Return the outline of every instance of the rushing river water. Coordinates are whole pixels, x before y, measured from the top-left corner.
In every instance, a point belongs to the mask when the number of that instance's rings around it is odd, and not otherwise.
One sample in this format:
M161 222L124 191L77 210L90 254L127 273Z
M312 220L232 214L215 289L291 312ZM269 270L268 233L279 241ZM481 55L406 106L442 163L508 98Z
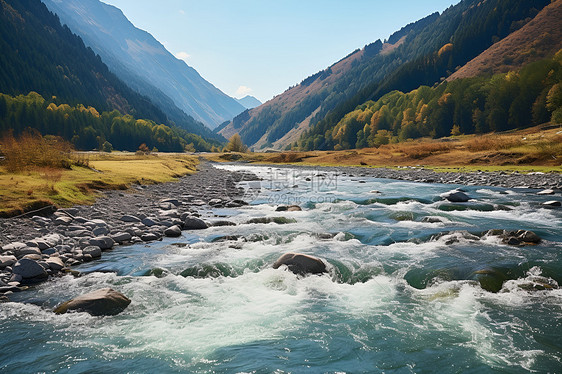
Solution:
M222 166L231 169L252 171L264 179L260 182L245 182L247 197L254 201L244 208L212 210L212 214L234 222L237 226L213 227L202 231L184 232L182 237L145 245L122 246L104 254L101 260L80 266L84 276L58 278L11 297L15 302L0 304L0 371L12 373L56 372L83 373L158 373L177 372L210 373L399 373L417 372L466 373L509 372L562 373L562 289L534 290L537 281L562 284L562 209L541 208L540 203L553 198L537 196L535 190L508 189L472 186L463 188L474 201L462 204L445 203L439 196L457 186L392 181L324 172L247 166ZM52 307L70 298L102 287L111 287L131 297L132 303L122 314L112 317L92 317L84 313L52 314ZM270 266L281 254L292 251L310 254L324 259L329 265L329 275L301 277ZM539 245L517 247L503 244L498 236L480 238L467 233L479 234L489 229L532 230L544 240ZM297 221L289 224L247 224L250 219L260 217L285 217ZM299 212L275 212L277 204L296 203L304 208ZM499 285L500 292L485 291L479 284ZM425 216L440 216L443 222L421 222ZM216 240L229 235L227 242Z

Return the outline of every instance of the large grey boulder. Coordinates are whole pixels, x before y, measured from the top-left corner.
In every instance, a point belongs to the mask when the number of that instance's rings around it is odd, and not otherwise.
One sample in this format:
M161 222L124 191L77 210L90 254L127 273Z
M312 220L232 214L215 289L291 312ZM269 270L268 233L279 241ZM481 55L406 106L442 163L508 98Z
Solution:
M122 312L131 302L131 300L121 293L109 288L105 288L83 295L79 296L64 303L57 307L54 312L58 314L63 314L69 311L75 311L86 312L94 316L101 316L116 315Z
M202 220L198 218L190 216L187 216L183 221L183 228L186 230L199 230L208 228L208 225Z
M560 201L552 200L553 201L548 201L543 203L542 205L546 207L561 207L562 205L562 203Z
M277 269L283 265L287 266L290 271L298 275L315 274L320 274L326 272L326 265L322 260L308 255L296 253L286 253L279 258L273 265L273 269Z
M111 235L111 238L116 242L121 243L126 242L131 240L132 236L130 233L126 232L121 232Z
M470 199L464 192L456 190L453 190L440 195L440 197L447 200L451 202L468 202Z
M168 228L164 231L164 235L168 237L177 237L181 236L181 229L179 226L175 225L172 226Z
M115 242L111 237L105 236L101 236L90 239L88 242L90 246L96 246L103 250L111 249L115 243Z
M44 268L38 263L34 260L30 259L21 259L13 266L12 273L19 275L24 279L39 278L47 278L47 274Z
M89 246L82 249L82 253L85 257L85 255L89 255L93 258L97 258L101 257L102 253L102 251L100 247L96 246Z

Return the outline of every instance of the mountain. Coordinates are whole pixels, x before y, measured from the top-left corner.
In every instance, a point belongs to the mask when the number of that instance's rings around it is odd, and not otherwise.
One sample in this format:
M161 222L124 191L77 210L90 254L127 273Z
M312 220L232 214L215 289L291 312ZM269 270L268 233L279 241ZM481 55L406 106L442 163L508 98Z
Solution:
M50 12L40 0L0 0L0 134L10 130L17 134L29 127L39 130L42 134L59 135L72 142L80 149L91 149L100 145L106 140L110 140L117 149L136 150L142 141L162 150L182 151L184 147L208 150L217 143L210 144L199 136L174 127L165 114L148 99L134 91L113 74L95 53L84 45L83 41L66 26L62 26L57 16ZM203 125L198 125L210 132Z
M248 95L240 99L236 99L239 103L247 109L252 109L261 105L263 103L253 96Z
M341 119L359 105L369 100L376 100L393 90L410 91L422 85L431 85L444 79L498 41L520 28L537 15L551 1L547 0L463 0L458 4L450 7L441 14L435 13L400 30L384 42L379 40L353 52L332 66L309 77L261 106L241 114L219 132L226 137L238 132L245 143L257 148L273 147L279 149L284 149L303 136L314 141L306 148L332 149L335 144L330 134ZM355 144L356 139L350 139L350 143Z
M0 0L0 93L11 95L27 94L34 90L44 97L56 96L61 103L75 104L79 103L95 107L102 111L116 109L125 114L131 114L163 123L167 120L165 114L146 98L133 91L114 75L93 51L85 47L81 39L60 23L58 18L54 15L38 0Z
M44 0L45 4L53 11L97 53L115 74L140 93L148 97L173 117L174 122L178 120L178 107L182 111L212 128L242 112L246 109L234 99L225 94L201 77L197 71L172 55L169 51L150 34L135 27L118 8L95 0Z
M548 5L535 17L518 30L493 45L447 78L449 81L455 79L473 77L481 75L508 72L521 67L531 62L540 60L553 55L562 48L562 1L558 0Z

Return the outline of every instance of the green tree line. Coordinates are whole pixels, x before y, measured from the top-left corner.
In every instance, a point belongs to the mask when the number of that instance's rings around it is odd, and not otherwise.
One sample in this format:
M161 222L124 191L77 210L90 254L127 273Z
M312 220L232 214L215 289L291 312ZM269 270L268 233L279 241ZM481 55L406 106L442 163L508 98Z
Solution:
M401 141L423 137L439 138L448 135L482 133L522 128L551 121L555 123L562 123L562 49L554 57L529 64L517 71L485 77L459 79L437 85L433 87L423 86L406 93L395 90L383 96L376 101L368 101L346 115L333 127L320 134L313 130L304 133L301 139L292 146L301 150L324 149L343 149L373 147L393 141Z
M11 96L0 93L0 134L12 131L16 136L28 128L37 129L42 135L54 135L59 136L71 142L79 150L101 149L105 142L109 142L114 149L134 151L144 142L150 149L156 148L160 151L173 152L182 152L186 150L209 151L222 145L217 142L211 143L196 135L179 128L166 126L147 119L138 119L128 114L123 116L118 110L99 112L96 108L79 104L73 106L66 104L59 104L56 97L47 100L34 91L26 95Z

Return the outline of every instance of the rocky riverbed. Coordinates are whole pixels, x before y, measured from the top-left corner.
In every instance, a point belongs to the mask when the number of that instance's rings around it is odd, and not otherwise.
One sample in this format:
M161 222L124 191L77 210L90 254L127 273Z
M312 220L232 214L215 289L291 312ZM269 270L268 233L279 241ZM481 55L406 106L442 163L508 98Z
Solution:
M92 205L61 209L47 216L36 215L0 220L0 293L5 295L22 290L27 286L45 281L50 277L72 272L70 267L101 257L104 251L111 249L115 246L159 240L165 236L173 237L180 236L182 230L203 229L212 224L212 216L207 210L211 207L237 207L248 203L238 199L243 195L236 185L239 181L256 179L253 175L216 169L207 163L202 163L195 175L182 177L178 182L155 185L136 185L129 191L107 191Z
M242 200L243 190L236 188L237 181L257 179L253 174L237 173L215 168L210 163L202 162L197 174L181 178L178 182L146 186L136 185L129 191L107 191L91 206L80 206L59 210L48 216L34 216L0 220L0 294L9 294L57 275L68 273L73 266L101 257L104 251L112 249L115 245L125 245L159 240L165 236L176 237L181 235L182 230L204 229L211 225L223 225L229 222L220 221L208 210L212 207L237 207L248 203ZM507 188L533 188L543 190L537 193L553 194L562 187L562 175L555 173L507 174L502 172L450 173L439 173L423 168L383 169L343 167L306 167L353 177L370 177L430 183L449 183L454 184L499 186ZM553 206L559 206L560 201L552 201Z

